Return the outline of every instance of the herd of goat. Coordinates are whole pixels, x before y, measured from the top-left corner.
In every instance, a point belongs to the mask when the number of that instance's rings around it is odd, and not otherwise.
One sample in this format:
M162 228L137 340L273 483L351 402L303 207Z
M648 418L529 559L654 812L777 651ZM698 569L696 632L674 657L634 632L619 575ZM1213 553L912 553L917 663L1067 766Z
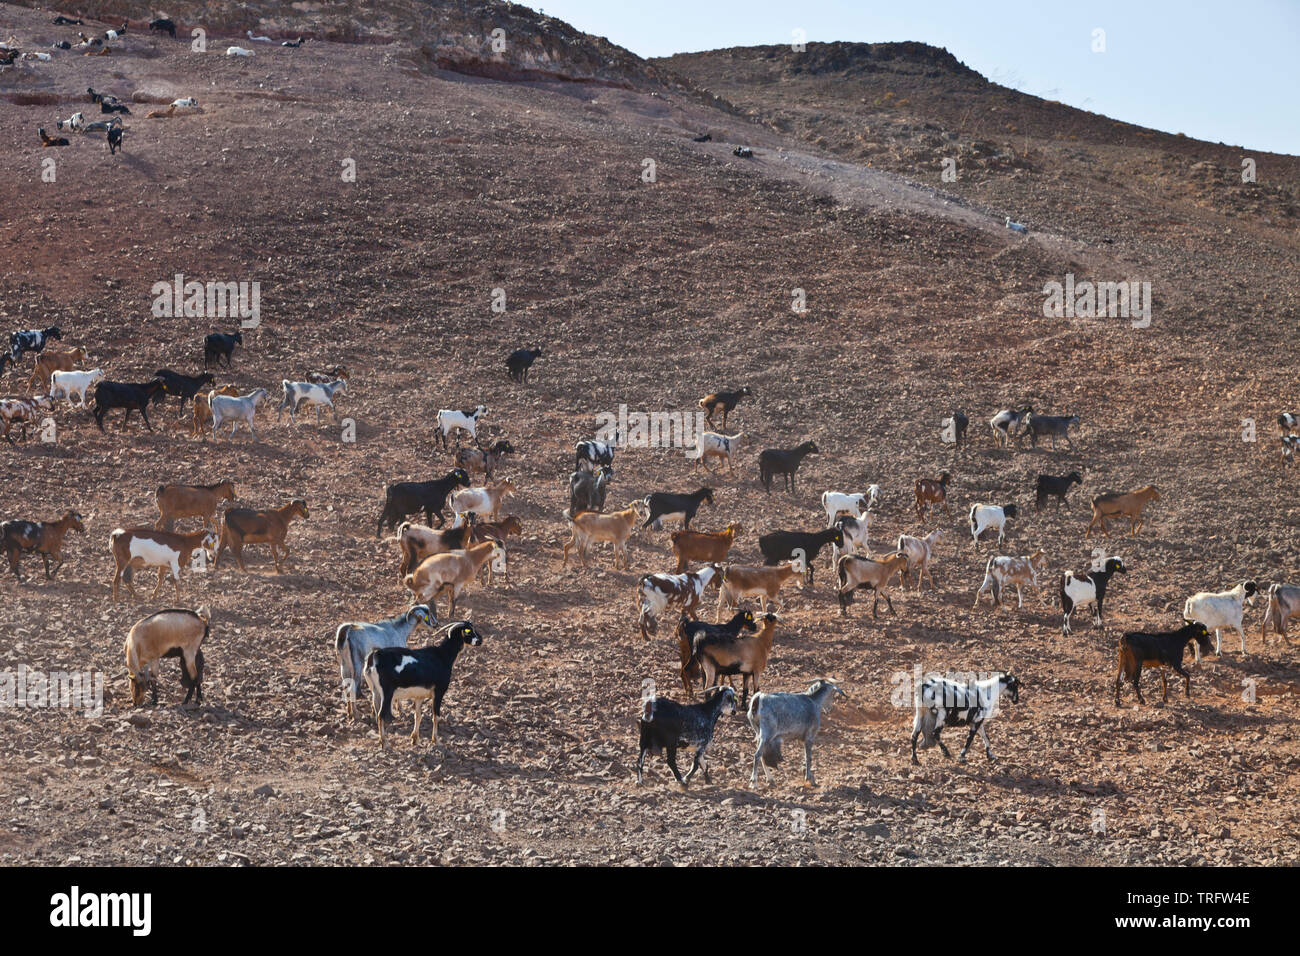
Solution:
M729 553L742 528L736 521L713 533L691 527L701 508L714 505L714 488L646 494L620 510L605 510L619 443L584 439L575 444L561 563L588 566L595 546L610 544L614 569L630 569L628 543L635 531L681 523L669 536L674 568L639 576L634 588L637 632L647 641L665 619L673 623L686 702L647 692L639 709L638 781L647 753L662 753L682 787L701 769L709 780L708 751L720 718L745 702L756 745L750 782L779 762L783 740L804 742L806 783L813 785L812 752L823 714L846 691L823 677L798 694L764 692L759 686L773 650L784 589L798 581L813 589L816 560L829 548L840 615L847 615L856 591L871 592L873 619L882 600L892 614L891 585L935 588L933 569L945 529L900 535L891 551L875 554L869 547L870 524L885 492L876 484L859 493L828 491L819 496L825 527L771 531L757 538L762 565L732 563ZM346 715L353 716L363 688L368 689L382 747L396 701L415 702L412 741L418 741L422 704L432 702L433 739L459 651L483 641L472 622L456 618L456 601L483 576L506 575L509 540L524 530L519 516L502 513L517 487L513 479L493 480L517 449L505 437L483 444L479 431L489 408L438 410L433 438L451 457L442 477L388 484L375 531L395 530L401 580L412 606L390 619L339 624L334 637ZM0 418L8 441L61 401L91 413L102 431L106 412L124 408L123 429L134 411L149 429L148 409L174 395L192 414L195 434L245 427L255 441L254 419L268 392L218 386L209 367L229 367L242 333L207 335L197 375L161 368L148 383L110 382L81 347L61 347L61 328L15 331L0 358L0 375L34 356L27 398L0 398ZM170 576L179 604L182 568L218 566L228 550L242 571L244 545L267 544L278 574L287 555L291 522L309 517L308 503L299 497L267 509L238 508L232 479L205 485L160 485L156 526L114 529L109 536L114 602L123 583L134 599L133 574L156 569L155 595ZM1182 677L1190 699L1190 673L1182 666L1189 643L1195 656L1221 651L1222 631L1236 630L1244 654L1243 612L1260 591L1250 579L1225 592L1201 592L1186 599L1183 626L1170 632L1126 632L1119 638L1114 703L1128 681L1141 704L1141 670L1158 667L1165 701L1169 670ZM186 700L202 704L203 644L210 634L210 613L203 608L162 610L135 623L124 648L134 704L158 697L158 662L178 657ZM916 687L912 749L939 746L944 727L966 727L962 761L978 733L992 759L985 723L1003 698L1018 702L1021 682L1007 672L967 684L935 676ZM0 544L18 581L23 554L41 555L46 580L58 575L66 534L86 531L81 516L71 509L56 521L9 520L0 524ZM1123 558L1098 551L1090 568L1062 573L1058 582L1063 634L1070 634L1073 611L1087 608L1099 628L1110 579L1128 570ZM1041 549L1028 556L991 555L974 599L1002 607L1013 588L1020 608L1026 587L1047 603L1042 587L1047 558ZM1002 410L988 422L997 446L1069 438L1079 416L1044 416L1028 408ZM278 414L329 408L337 420L334 398L347 394L348 369L338 364L297 382L284 380ZM1125 520L1130 537L1141 533L1145 508L1161 496L1150 484L1132 491L1096 495L1084 537L1109 533L1108 520ZM758 456L758 480L768 495L776 480L794 496L801 464L820 449L806 440L794 447L765 449ZM999 545L1019 514L1014 504L975 501L965 511L974 548L995 535ZM913 490L916 517L923 525L940 510L951 516L952 474L917 478ZM1300 613L1300 587L1274 583L1267 591L1262 636L1270 625L1285 639L1288 619ZM733 474L737 436L706 430L686 455L710 472L709 448ZM709 394L698 402L710 426L723 428L750 388ZM1082 476L1039 474L1034 489L1035 511L1055 497L1059 509ZM524 385L542 349L519 349L505 361L510 380ZM955 411L944 422L943 440L959 450L967 441L968 416ZM410 647L411 634L421 625L444 632L441 641L423 648ZM694 763L684 776L677 767L676 750L693 746ZM708 591L718 592L713 622L701 619ZM1286 439L1300 420L1288 414L1278 419ZM194 531L175 530L177 520L199 520ZM445 595L448 624L441 625L437 607Z

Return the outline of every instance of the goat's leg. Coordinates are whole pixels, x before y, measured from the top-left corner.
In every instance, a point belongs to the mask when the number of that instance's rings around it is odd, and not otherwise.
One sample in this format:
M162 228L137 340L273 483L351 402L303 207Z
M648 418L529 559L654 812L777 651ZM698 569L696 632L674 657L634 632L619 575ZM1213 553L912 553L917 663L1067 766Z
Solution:
M1240 637L1241 652L1244 656L1246 653L1244 632L1239 622L1234 626Z
M940 716L936 724L934 732L934 738L935 742L940 748L946 758L952 759L951 753L941 739L941 734L943 727L943 716Z
M1162 704L1167 703L1167 669L1163 664L1160 668L1160 674L1162 693Z
M1135 692L1139 705L1144 705L1145 703L1141 693L1140 685L1140 681L1142 670L1141 662L1139 661L1132 676Z
M413 726L411 736L411 740L414 745L418 745L420 722L421 724L422 708L423 700L417 697L414 701L414 711Z
M981 721L979 725L979 734L985 745L986 753L986 758L991 761L996 760L991 749L991 744L987 736L984 721Z
M917 756L917 741L921 734L921 730L915 730L911 736L911 752L912 750L911 763L920 765Z
M982 721L978 722L973 721L965 744L959 753L958 758L958 762L962 763L966 762L966 756L970 746L976 734L982 725Z
M1121 662L1117 669L1114 685L1115 699L1115 707L1120 707L1120 693L1124 672L1124 668Z
M812 787L816 787L812 764L813 738L809 737L804 740L805 748L805 780L808 786Z
M1216 645L1216 657L1221 657L1221 629L1217 627L1215 631Z
M676 747L670 746L665 746L665 753L666 760L679 786L685 788L686 784L681 774L676 761Z

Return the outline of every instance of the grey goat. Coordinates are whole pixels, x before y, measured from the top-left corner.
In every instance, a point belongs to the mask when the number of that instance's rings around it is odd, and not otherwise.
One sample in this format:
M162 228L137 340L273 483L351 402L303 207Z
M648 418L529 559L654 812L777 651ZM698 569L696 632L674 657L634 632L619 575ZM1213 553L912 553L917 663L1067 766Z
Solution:
M820 728L822 715L837 695L848 699L848 695L830 680L820 679L813 683L805 693L756 693L751 699L748 710L749 723L756 735L757 748L754 758L751 785L756 785L758 771L761 761L766 778L769 782L773 779L769 768L779 764L781 757L781 743L784 738L803 738L805 754L805 780L811 786L816 786L812 768L813 745Z
M1065 416L1052 416L1035 414L1030 412L1026 420L1026 429L1030 437L1032 447L1037 447L1037 438L1050 436L1052 441L1052 448L1055 449L1058 436L1065 439L1070 449L1074 448L1069 432L1070 426L1079 424L1081 418L1077 415Z

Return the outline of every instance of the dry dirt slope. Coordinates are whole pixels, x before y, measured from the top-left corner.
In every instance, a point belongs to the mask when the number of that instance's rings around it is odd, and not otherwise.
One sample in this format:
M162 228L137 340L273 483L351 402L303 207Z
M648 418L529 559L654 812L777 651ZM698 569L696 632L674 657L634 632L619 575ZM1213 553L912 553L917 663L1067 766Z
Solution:
M1253 611L1247 657L1233 650L1196 668L1193 701L1118 711L1109 706L1114 641L1120 627L1171 625L1186 593L1242 579L1286 580L1295 572L1298 512L1266 425L1295 388L1282 326L1295 296L1279 279L1295 250L1279 232L1226 233L1181 206L1165 220L1112 221L1120 248L1078 233L1086 258L946 219L829 197L827 184L776 172L765 151L821 148L705 106L697 93L558 83L508 83L436 70L413 45L318 43L237 63L156 39L134 39L108 64L76 56L23 70L28 99L0 101L7 127L25 132L0 150L0 200L13 214L0 253L0 307L8 329L58 324L119 380L197 364L201 334L223 323L151 318L149 288L172 275L262 282L262 322L223 379L251 389L339 360L355 370L344 412L358 423L355 446L331 426L259 424L260 443L195 441L157 413L157 432L98 430L83 412L58 411L58 442L7 448L0 514L44 518L77 506L88 521L56 583L6 584L0 669L96 668L110 677L104 718L25 710L2 713L0 856L8 863L469 862L1295 862L1294 648L1261 644ZM792 594L765 686L786 691L834 675L853 696L829 717L817 750L819 791L799 789L797 763L773 789L747 790L751 735L738 717L719 730L712 785L673 793L658 762L645 788L631 785L636 701L645 676L673 689L676 649L665 634L645 646L632 637L635 576L670 565L664 533L634 538L632 573L561 570L563 487L573 444L604 410L690 408L706 390L747 381L757 392L735 418L746 447L701 525L745 524L737 557L754 562L759 532L817 525L817 492L880 481L888 493L873 543L920 528L906 502L915 476L951 469L956 507L933 591L900 595L896 615L873 622L860 602L841 620L824 568L814 591ZM341 720L328 641L338 621L391 614L405 604L392 546L373 538L384 483L439 473L448 463L431 441L434 411L480 401L519 448L515 511L527 525L506 586L472 591L467 602L488 640L460 660L439 747L377 749L371 724ZM314 513L292 532L289 571L276 577L263 549L249 566L185 576L184 602L214 606L205 709L181 713L170 666L161 707L132 714L123 692L121 642L132 621L165 603L111 604L106 536L117 525L151 522L156 484L229 476L254 505L302 494ZM1055 570L1086 564L1085 499L1100 491L1155 481L1165 493L1141 539L1121 546L1132 570L1110 595L1107 629L1060 637L1057 611L969 609L985 558L963 545L960 512L975 499L1029 504L1034 473L1076 469L1086 476L1069 507L1017 521L1007 550L1048 549ZM891 706L897 675L924 670L1015 670L1027 689L991 731L999 762L907 764L908 711ZM32 129L78 109L88 84L123 95L198 96L203 113L171 122L132 117L124 156L81 136L58 154L57 182L43 183ZM1139 260L1158 295L1153 327L1040 317L1044 281ZM1084 416L1078 452L997 452L977 422L1012 401ZM696 484L679 452L626 451L611 502ZM757 448L817 440L797 495L765 497L755 481ZM956 458L936 440L939 419L955 406L975 417L972 446ZM500 361L514 346L547 348L527 389L507 382ZM6 28L24 41L50 34L47 14L3 6ZM1187 284L1235 259L1261 264L1230 283ZM1244 416L1257 417L1264 441L1239 441ZM809 291L806 316L788 310L793 287ZM757 147L752 163L729 156L741 140ZM507 290L507 313L488 310L494 288ZM657 183L640 181L643 158L656 158ZM357 182L338 178L342 159L357 160Z

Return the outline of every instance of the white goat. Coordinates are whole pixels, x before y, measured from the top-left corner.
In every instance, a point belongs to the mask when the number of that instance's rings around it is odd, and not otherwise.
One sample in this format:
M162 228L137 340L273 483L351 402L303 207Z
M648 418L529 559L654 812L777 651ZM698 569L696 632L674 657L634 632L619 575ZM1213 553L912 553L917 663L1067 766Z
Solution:
M1234 628L1240 636L1242 655L1246 653L1242 622L1245 605L1253 606L1257 587L1254 581L1247 580L1226 592L1200 592L1188 598L1184 606L1183 617L1187 622L1200 622L1215 633L1216 645L1216 656L1221 655L1221 629ZM1194 648L1195 660L1200 661L1199 648Z
M76 407L86 408L86 392L104 378L104 372L100 368L88 371L55 371L51 373L50 399L62 398L72 404L73 395L77 396Z
M244 423L254 441L258 440L253 427L254 418L258 405L267 398L268 393L264 387L242 396L228 396L218 394L215 390L208 393L209 405L212 415L212 426L214 442L217 438L219 426L227 421L231 423L230 435L232 439L240 423Z
M480 405L471 411L461 411L453 409L441 409L437 414L438 435L444 448L447 444L447 437L457 429L462 429L472 438L476 438L476 426L478 419L489 413L486 405Z
M835 519L842 514L846 514L856 519L861 519L870 507L867 494L849 494L827 491L822 494L821 499L822 506L826 513L828 521L827 528L835 524Z

